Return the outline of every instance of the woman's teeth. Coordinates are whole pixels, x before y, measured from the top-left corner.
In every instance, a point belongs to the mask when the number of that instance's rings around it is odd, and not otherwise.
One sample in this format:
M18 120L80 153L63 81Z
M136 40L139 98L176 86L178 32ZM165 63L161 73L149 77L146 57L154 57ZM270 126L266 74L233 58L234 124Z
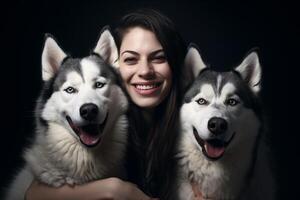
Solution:
M147 90L152 89L158 86L157 84L152 84L154 85L135 85L136 88L140 90Z

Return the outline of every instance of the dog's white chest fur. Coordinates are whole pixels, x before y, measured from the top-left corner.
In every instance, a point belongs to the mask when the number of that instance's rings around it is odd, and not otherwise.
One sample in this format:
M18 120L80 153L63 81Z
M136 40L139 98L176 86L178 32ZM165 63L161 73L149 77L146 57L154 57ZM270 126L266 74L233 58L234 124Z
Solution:
M203 196L207 198L220 199L235 199L237 196L245 177L243 177L244 172L238 171L239 169L234 170L234 164L228 168L223 166L225 164L220 161L215 162L213 161L208 161L204 156L201 151L197 146L192 144L188 137L185 137L181 142L181 146L185 150L177 156L181 158L179 162L181 181L185 182L186 187L191 187L191 184L195 184L201 192ZM181 199L185 199L188 194L184 194L185 192L180 189L180 193ZM185 189L187 193L191 193L191 188Z
M29 164L29 167L39 180L50 185L57 186L67 183L72 185L75 184L82 184L89 181L101 178L109 177L111 175L121 175L120 172L123 171L122 166L122 159L124 156L126 146L121 144L126 144L126 127L114 127L111 134L104 135L112 138L103 138L101 145L93 149L86 148L63 127L56 124L49 124L49 134L44 137L38 137L35 145L25 153L25 158ZM117 123L126 124L126 119L121 117ZM114 132L118 132L117 136ZM117 130L121 128L122 130Z

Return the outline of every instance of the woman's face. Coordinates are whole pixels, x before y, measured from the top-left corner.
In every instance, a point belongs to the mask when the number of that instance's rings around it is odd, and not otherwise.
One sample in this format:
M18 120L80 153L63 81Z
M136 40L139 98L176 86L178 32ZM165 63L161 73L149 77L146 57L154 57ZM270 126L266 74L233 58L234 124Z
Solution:
M164 52L162 47L153 32L147 30L140 27L135 27L133 28L129 28L125 33L120 48L120 61L119 59L120 72L126 89L133 102L137 105L144 108L154 108L162 102L169 92L172 84L172 73Z

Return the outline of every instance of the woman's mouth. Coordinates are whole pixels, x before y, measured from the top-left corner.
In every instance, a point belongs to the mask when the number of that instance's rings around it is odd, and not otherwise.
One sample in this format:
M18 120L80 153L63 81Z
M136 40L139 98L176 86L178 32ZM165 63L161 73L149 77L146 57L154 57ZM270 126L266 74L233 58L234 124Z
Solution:
M160 90L162 83L163 82L153 82L149 83L140 83L132 84L136 92L141 95L153 95L156 91Z

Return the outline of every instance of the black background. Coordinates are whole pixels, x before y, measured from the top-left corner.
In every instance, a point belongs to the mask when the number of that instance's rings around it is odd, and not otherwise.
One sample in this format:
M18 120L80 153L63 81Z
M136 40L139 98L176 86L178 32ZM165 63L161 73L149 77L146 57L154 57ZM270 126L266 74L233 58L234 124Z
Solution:
M259 54L263 69L263 86L262 97L269 120L271 144L275 161L274 166L279 186L279 199L287 199L296 195L297 184L296 180L297 142L299 138L297 134L297 123L291 123L295 115L297 104L296 91L292 91L291 86L296 84L297 79L292 79L292 74L296 73L298 63L292 61L297 60L296 38L299 37L299 26L293 6L287 2L269 1L245 1L241 2L225 1L130 1L88 1L84 2L68 1L48 1L44 0L36 1L19 0L12 4L1 5L1 79L1 137L0 152L1 164L0 179L1 187L5 186L15 170L21 163L20 155L23 147L31 136L34 129L33 111L35 102L41 88L41 56L45 33L50 33L54 35L64 50L74 56L86 56L95 45L102 27L113 23L128 11L142 7L151 7L161 11L172 19L186 41L196 43L200 48L202 57L206 62L217 69L228 69L238 64L249 50L255 47L259 47Z

